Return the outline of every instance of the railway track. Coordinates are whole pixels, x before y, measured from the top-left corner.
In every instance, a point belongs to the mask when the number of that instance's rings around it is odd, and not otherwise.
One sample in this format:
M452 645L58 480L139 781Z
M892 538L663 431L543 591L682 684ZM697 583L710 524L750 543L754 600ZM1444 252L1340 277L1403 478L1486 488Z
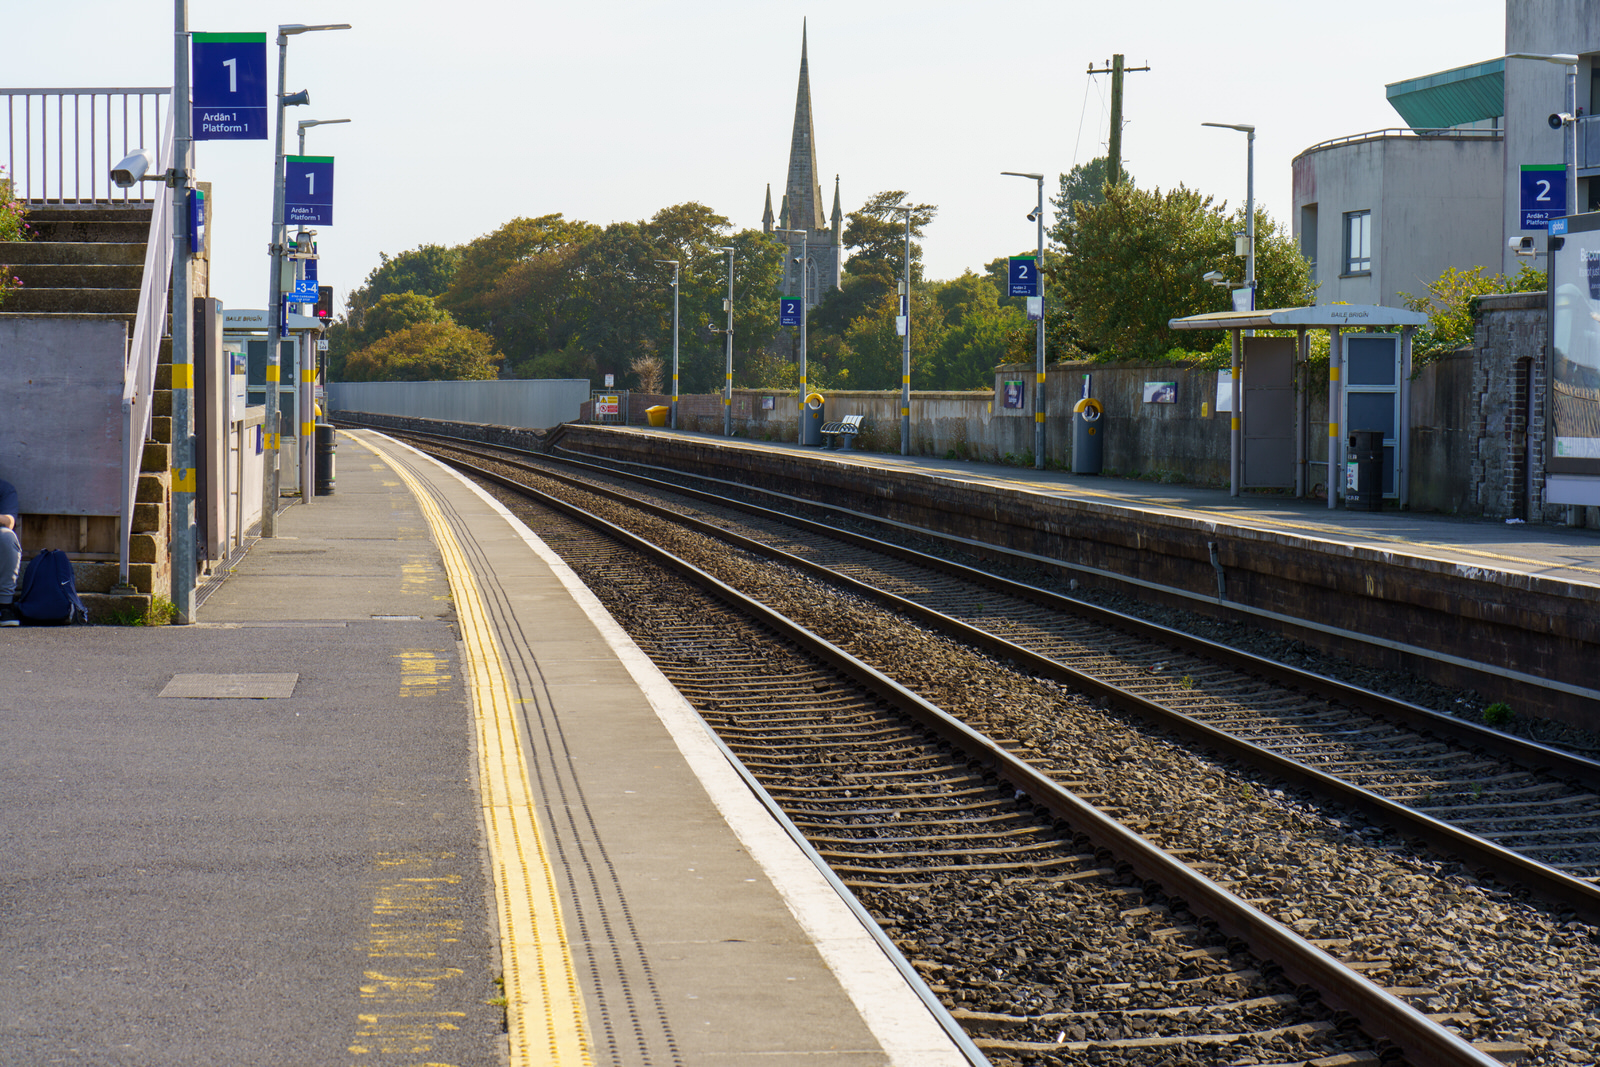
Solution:
M1162 992L1171 1003L1149 1004L1168 983L1192 983L1210 1004L1220 1003L1212 974L1266 974L1292 952L1276 945L1254 962L1215 968L1229 944L1203 936L1227 927L1193 902L1199 890L1171 891L1175 870L1144 871L1080 828L1082 799L1041 803L1040 789L1059 788L1049 774L1103 805L1176 856L1253 899L1282 923L1234 920L1242 931L1294 927L1343 960L1342 973L1366 972L1502 1055L1524 1046L1541 1062L1584 1062L1594 1048L1578 1023L1595 1001L1586 927L1551 938L1541 924L1562 927L1449 865L1432 865L1356 825L1304 809L1268 783L1238 783L1230 771L1133 735L1124 722L1081 727L1066 720L1105 714L1058 687L1033 680L1031 696L1014 683L974 680L1013 671L954 662L972 654L922 634L909 676L927 694L971 705L975 687L1014 686L972 714L1032 765L996 773L999 782L960 764L936 787L914 786L931 758L928 740L900 740L883 754L865 758L865 739L887 728L880 693L868 707L801 708L837 685L838 667L783 670L777 693L762 690L752 709L740 701L755 683L727 683L717 650L730 628L696 608L687 626L677 593L667 614L681 629L654 638L643 622L645 594L618 595L613 611L740 752L987 1048L1008 1062L1302 1062L1316 1059L1292 1043L1339 1034L1337 1017L1314 1017L1250 1031L1285 1054L1281 1059L1214 1058L1198 1051L1229 1030L1213 1021L1185 1038L1181 1024L1201 1008ZM697 551L723 569L769 571L763 583L787 609L809 607L861 646L876 642L875 628L903 637L905 622L870 621L882 611L792 574L770 578L770 571L741 553L703 544ZM1500 996L1498 982L1472 977L1470 968L1534 978L1536 946L1571 949L1572 962L1538 981L1571 982L1571 997L1555 996L1555 1026L1531 1006L1484 1013L1480 998ZM1137 893L1137 903L1115 909L1125 927L1076 934L1036 921L1034 905L1109 875L1114 899ZM1095 987L1082 986L1084 962L1134 946L1162 961L1153 973ZM1228 979L1236 1017L1253 1017L1268 1006L1262 998L1296 996ZM939 927L964 914L975 926L1027 932L1022 942ZM1174 797L1171 787L1150 792L1151 769L1163 787L1194 782L1210 805ZM775 654L766 642L745 643L738 656L771 667ZM787 720L804 737L765 742L755 732ZM1484 951L1484 928L1516 926L1521 934ZM1030 825L1004 805L1047 809L1048 825ZM1110 756L1055 743L1064 733L1115 751ZM1171 953L1173 930L1194 927L1202 936ZM1436 904L1442 918L1431 928L1407 913ZM910 815L887 804L908 789L915 800ZM603 575L589 578L597 589L620 589L628 583ZM823 748L824 734L843 734L844 748ZM825 753L818 764L799 764L797 753ZM1371 899L1338 899L1352 884ZM876 858L890 844L912 857Z

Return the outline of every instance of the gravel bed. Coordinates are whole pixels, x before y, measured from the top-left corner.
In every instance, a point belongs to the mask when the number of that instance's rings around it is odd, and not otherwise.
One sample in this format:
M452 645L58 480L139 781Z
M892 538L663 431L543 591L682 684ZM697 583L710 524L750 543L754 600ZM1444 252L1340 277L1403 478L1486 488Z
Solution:
M684 537L674 549L850 650L989 735L1019 741L1034 762L1172 851L1220 865L1207 873L1304 936L1333 943L1329 950L1389 985L1433 989L1422 1008L1462 1016L1461 1031L1472 1040L1526 1043L1533 1051L1526 1065L1600 1063L1600 929L1520 900L1505 888L1480 881L1458 865L1421 855L1356 816L1322 810L1315 802L1158 735L1055 684L1031 678L802 576ZM1043 1011L1073 1011L1072 969L1090 956L1144 951L1141 944L1108 941L1075 954L1047 944L1020 960L990 961L992 976L948 975L949 995L958 1006L990 1003L1001 971L1012 985L1019 976ZM1008 891L979 879L950 889L976 906ZM905 944L909 955L926 950L948 908L928 908L935 925ZM1189 621L1208 636L1239 645L1235 629L1203 619ZM1258 1062L1284 1062L1283 1049L1271 1049ZM1283 639L1264 634L1266 647ZM1364 672L1355 679L1376 688Z

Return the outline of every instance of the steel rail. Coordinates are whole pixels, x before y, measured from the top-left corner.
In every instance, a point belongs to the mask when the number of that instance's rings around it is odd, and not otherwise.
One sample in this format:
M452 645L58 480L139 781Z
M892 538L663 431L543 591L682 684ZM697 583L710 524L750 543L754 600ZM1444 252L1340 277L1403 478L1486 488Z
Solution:
M934 629L1000 658L1014 660L1021 668L1090 693L1211 750L1240 761L1295 788L1309 790L1425 845L1438 854L1456 859L1559 906L1571 908L1588 921L1600 921L1600 886L1591 884L1349 782L1217 728L987 631L819 564L647 500L629 497L626 503L775 561L797 568L909 616ZM1280 667L1289 680L1272 678L1282 684L1297 684L1301 673L1194 637L1203 656L1231 653L1249 668L1258 662ZM992 586L1013 593L1018 587L1076 609L1082 602L998 578ZM936 559L849 533L846 537L918 562ZM1388 701L1368 691L1311 675L1353 695L1339 695L1359 707L1366 696ZM595 487L568 476L541 470L540 474L591 491ZM1527 746L1589 764L1579 757L1523 742ZM983 573L951 563L976 581ZM1402 706L1428 716L1447 718L1409 704ZM833 537L838 533L818 524L810 525ZM1160 633L1187 636L1155 626ZM1113 612L1116 621L1130 619ZM770 517L791 521L768 511Z
M1291 980L1314 988L1328 1008L1349 1013L1372 1039L1391 1043L1411 1062L1450 1067L1492 1067L1497 1061L1325 953L1229 891L1148 842L994 742L819 635L661 547L575 505L464 461L445 458L449 464L531 498L633 549L762 624L894 704L911 719L983 765L1038 809L1068 824L1098 848L1104 848L1128 864L1130 870L1214 920L1221 931L1240 940L1259 958L1276 962Z

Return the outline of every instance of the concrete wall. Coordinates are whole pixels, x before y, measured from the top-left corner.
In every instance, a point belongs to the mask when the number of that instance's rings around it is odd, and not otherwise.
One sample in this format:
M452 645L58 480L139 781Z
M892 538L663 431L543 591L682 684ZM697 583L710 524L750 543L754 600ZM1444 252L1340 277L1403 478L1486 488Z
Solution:
M1393 133L1305 151L1293 161L1293 231L1302 251L1316 250L1317 303L1344 302L1403 306L1403 293L1421 295L1447 268L1484 266L1498 273L1503 244L1496 220L1502 201L1502 143L1497 136L1476 133L1460 136L1423 137ZM1345 213L1371 211L1371 274L1343 274Z
M1520 223L1520 167L1525 164L1560 164L1564 162L1563 131L1552 130L1547 123L1549 114L1566 110L1566 68L1543 61L1507 59L1505 70L1505 128L1503 229L1500 250L1502 271L1511 274L1520 268L1520 260L1505 247L1510 237L1539 234L1539 230L1522 230ZM1506 52L1578 54L1577 103L1587 114L1594 110L1590 98L1591 74L1600 44L1600 23L1591 0L1506 0ZM1579 177L1579 204L1568 211L1588 210L1590 179ZM1539 256L1536 265L1544 268L1544 256Z
M419 382L332 383L327 386L330 412L348 411L431 418L455 422L547 428L579 418L581 404L590 398L590 382L580 379Z
M0 474L17 486L23 511L30 514L116 516L121 513L121 400L127 344L125 324L92 317L80 318L0 316Z

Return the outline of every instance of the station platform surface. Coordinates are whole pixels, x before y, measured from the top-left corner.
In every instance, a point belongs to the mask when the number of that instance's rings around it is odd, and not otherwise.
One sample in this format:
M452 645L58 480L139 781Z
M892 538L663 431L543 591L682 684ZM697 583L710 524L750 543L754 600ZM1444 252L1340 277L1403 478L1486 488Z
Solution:
M1206 521L1225 526L1269 531L1483 569L1486 581L1496 572L1536 576L1579 586L1600 587L1600 529L1464 517L1397 509L1391 500L1378 512L1329 508L1325 499L1298 499L1281 492L1243 492L1235 498L1228 490L975 462L759 441L645 427L606 427L631 433L685 437L720 448L789 452L848 464L919 473L956 483L999 486L1006 489Z
M339 435L337 493L283 510L274 537L257 542L205 595L190 626L0 629L0 957L0 1063L467 1065L508 1063L854 1065L966 1062L874 942L731 769L692 711L557 559L481 492L403 445L363 430Z

